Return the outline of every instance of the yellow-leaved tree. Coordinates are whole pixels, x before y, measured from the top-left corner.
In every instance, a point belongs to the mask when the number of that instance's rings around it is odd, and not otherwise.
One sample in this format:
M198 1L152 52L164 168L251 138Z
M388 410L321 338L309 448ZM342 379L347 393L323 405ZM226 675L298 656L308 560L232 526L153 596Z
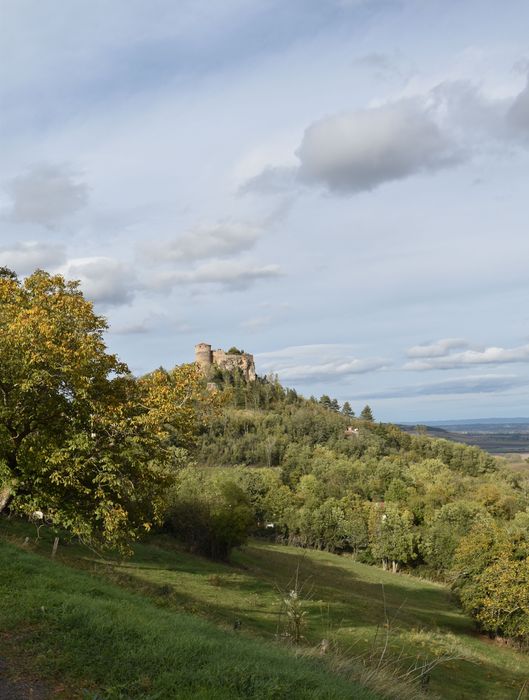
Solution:
M173 481L176 469L185 461L185 449L192 442L207 405L214 399L205 392L201 378L194 365L184 365L169 372L158 370L140 379L134 379L125 364L107 351L103 337L107 325L105 319L95 314L91 303L84 298L77 283L39 270L21 282L11 270L0 268L0 512L8 505L11 510L27 514L37 513L57 527L63 528L88 543L116 547L126 544L159 521L168 487Z

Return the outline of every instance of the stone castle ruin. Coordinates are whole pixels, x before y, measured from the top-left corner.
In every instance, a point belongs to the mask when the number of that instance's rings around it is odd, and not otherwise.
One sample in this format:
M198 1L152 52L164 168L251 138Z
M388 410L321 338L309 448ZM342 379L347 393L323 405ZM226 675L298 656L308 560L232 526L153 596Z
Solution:
M221 349L213 350L210 344L204 343L200 343L195 346L195 362L207 376L212 368L216 367L222 370L231 371L239 369L246 381L255 381L256 377L254 358L253 355L233 349L227 352Z

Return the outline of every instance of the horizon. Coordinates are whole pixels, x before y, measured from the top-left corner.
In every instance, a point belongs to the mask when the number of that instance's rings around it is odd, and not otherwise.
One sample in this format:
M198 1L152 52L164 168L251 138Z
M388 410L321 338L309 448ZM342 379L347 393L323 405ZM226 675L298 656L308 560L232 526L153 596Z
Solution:
M369 403L377 420L400 422L444 420L444 416L529 416L529 333L524 309L529 241L526 232L526 173L529 166L529 51L526 34L529 4L514 0L508 13L491 0L446 3L439 0L271 0L232 0L216 5L201 0L97 3L59 2L60 13L30 0L5 4L0 35L0 99L3 117L0 172L0 262L24 277L38 267L80 280L84 293L110 322L107 344L138 374L192 360L196 338L213 338L215 347L243 347L254 354L258 373L272 373L305 396L328 394L359 409Z

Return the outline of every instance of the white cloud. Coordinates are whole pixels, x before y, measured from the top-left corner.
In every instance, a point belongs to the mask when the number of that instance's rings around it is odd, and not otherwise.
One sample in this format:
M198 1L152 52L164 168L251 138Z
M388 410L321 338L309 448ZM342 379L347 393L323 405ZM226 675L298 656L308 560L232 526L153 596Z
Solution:
M56 267L64 262L66 256L64 246L56 244L51 244L35 242L22 242L7 246L0 247L0 265L8 267L20 275L29 274L38 268L43 269Z
M361 359L351 356L350 351L347 346L329 344L331 345L308 345L288 347L281 350L258 354L257 357L261 365L267 373L278 374L281 380L290 381L301 381L316 382L330 380L351 375L362 374L379 370L386 366L388 362L381 358L373 358Z
M459 352L450 352L451 347L441 354L435 354L436 350L443 347L443 340L438 343L428 346L419 346L410 350L424 349L425 355L413 354L409 356L420 358L404 364L404 369L422 371L436 369L453 369L475 365L481 365L529 362L529 344L513 348L491 347L480 349L469 349ZM430 347L435 352L429 356L426 353ZM462 347L460 345L453 345L452 348Z
M263 233L261 228L237 222L227 222L211 226L198 227L174 239L149 247L148 255L155 261L187 261L229 256L252 248Z
M239 189L240 194L256 192L256 193L273 195L282 193L291 190L296 184L298 168L291 166L274 166L266 165L261 172L245 181Z
M127 303L131 301L140 286L135 274L130 267L126 264L111 258L97 257L82 258L70 260L61 271L67 279L80 280L82 291L88 299L104 306L113 306Z
M326 187L329 191L340 194L353 194L374 189L385 183L406 178L419 173L433 172L460 164L480 151L503 149L506 143L524 145L529 133L529 77L526 86L519 94L489 95L469 80L447 80L418 95L408 96L374 107L327 116L309 125L296 152L298 165L267 164L256 174L246 180L240 192L274 193L294 189L300 183ZM355 64L387 68L390 60L383 54L373 53L356 60Z
M78 181L76 176L67 165L48 165L37 166L23 174L11 179L5 184L5 189L11 200L11 204L5 216L10 220L19 223L31 223L52 228L63 219L74 214L87 204L88 196L88 188L85 184Z
M468 347L468 342L462 339L452 338L442 339L430 344L414 346L407 351L407 356L415 358L429 358L446 356L452 349L459 349Z
M277 278L282 274L279 266L274 264L266 265L258 265L245 261L218 260L201 264L191 270L165 271L158 272L152 276L151 283L154 288L161 289L166 289L181 285L217 285L232 290L245 290L258 281L264 279Z

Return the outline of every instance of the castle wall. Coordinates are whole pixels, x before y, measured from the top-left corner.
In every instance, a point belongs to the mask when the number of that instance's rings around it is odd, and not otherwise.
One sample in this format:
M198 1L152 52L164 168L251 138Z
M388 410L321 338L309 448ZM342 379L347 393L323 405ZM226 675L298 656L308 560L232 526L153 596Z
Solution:
M219 349L212 352L212 359L214 364L222 369L232 371L236 369L240 369L244 377L248 381L254 381L256 378L255 365L253 355L247 353L239 354L229 354L224 351Z
M242 373L246 381L254 381L256 378L255 365L253 355L247 353L237 354L230 354L220 349L212 351L211 345L204 343L200 343L195 346L195 361L202 371L206 374L208 374L213 364L223 370L232 371L239 369Z

